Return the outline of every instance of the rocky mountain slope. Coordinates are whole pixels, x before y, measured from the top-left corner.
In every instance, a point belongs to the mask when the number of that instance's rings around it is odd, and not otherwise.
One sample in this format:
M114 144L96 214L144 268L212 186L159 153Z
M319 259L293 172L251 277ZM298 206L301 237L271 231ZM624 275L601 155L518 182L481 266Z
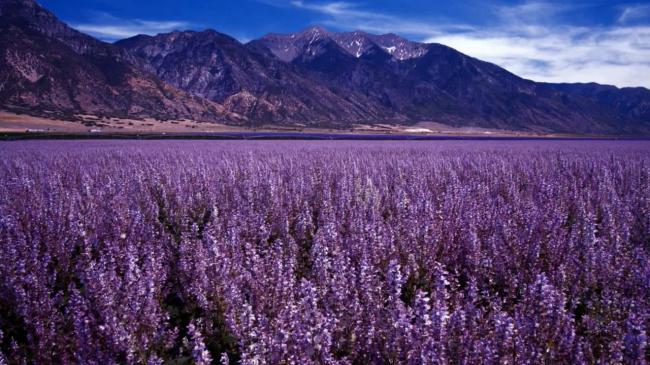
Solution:
M355 124L414 124L420 122L434 122L459 127L465 126L543 132L618 134L650 134L650 90L642 88L618 88L594 84L545 84L523 79L495 65L475 59L443 45L412 42L393 34L374 35L363 32L334 33L320 27L312 27L293 34L271 34L246 44L213 30L175 32L153 36L143 35L108 44L76 31L31 0L0 0L0 105L5 109L17 109L35 114L47 111L66 114L80 113L163 118L185 118L242 125L305 125L343 128Z
M342 125L351 121L367 121L378 120L391 114L391 110L371 102L362 96L357 96L343 90L336 90L305 75L295 66L279 60L264 48L244 45L229 36L210 30L200 32L189 31L149 36L142 35L115 43L146 63L145 69L155 74L166 83L201 97L223 104L227 110L247 116L252 123L301 123L310 125L333 124Z
M309 51L310 46L325 39L332 40L349 54L358 58L372 51L377 46L397 60L404 60L419 57L426 53L426 45L410 41L393 34L375 35L360 31L337 33L331 32L319 26L314 26L297 33L289 34L269 34L254 42L263 44L275 55L280 59L286 62L291 62L302 54Z
M150 117L166 119L185 118L208 121L220 121L236 123L242 119L238 116L228 113L221 105L187 93L162 82L155 76L137 67L139 60L124 49L96 40L69 27L60 21L52 14L31 0L0 0L0 103L4 109L36 114L72 117L76 114L90 114L121 117Z

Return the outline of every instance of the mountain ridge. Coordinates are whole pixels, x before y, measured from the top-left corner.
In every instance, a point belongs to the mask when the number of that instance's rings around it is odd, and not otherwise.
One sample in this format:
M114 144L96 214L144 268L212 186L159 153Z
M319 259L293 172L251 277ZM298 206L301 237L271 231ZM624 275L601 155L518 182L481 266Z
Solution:
M265 43L270 50L280 59L286 62L291 62L297 57L296 50L307 44L325 38L330 38L348 53L356 58L363 56L373 45L378 46L385 52L398 60L404 60L421 56L426 52L426 48L425 44L408 40L392 33L377 35L368 33L360 30L338 33L329 31L323 27L318 25L306 28L296 33L285 34L279 33L271 33L251 42L260 42Z
M432 122L458 127L474 127L547 133L650 134L650 90L594 84L548 84L524 79L493 64L470 57L444 45L413 42L393 34L375 35L360 31L336 33L321 27L311 27L295 33L283 34L273 33L244 44L230 36L210 29L202 31L178 31L151 36L140 35L109 44L74 30L32 0L0 0L0 69L6 77L0 81L0 107L36 114L47 110L66 115L85 113L113 116L146 117L165 119L183 118L245 126L284 125L347 128L352 125L385 123L411 125L421 122Z
M54 15L31 0L1 0L0 5L0 69L4 77L0 90L0 100L5 109L37 114L72 117L76 114L85 113L123 117L188 118L209 121L236 121L237 117L226 112L221 105L199 98L161 82L158 78L137 68L138 60L124 49L95 39L71 28L57 19Z

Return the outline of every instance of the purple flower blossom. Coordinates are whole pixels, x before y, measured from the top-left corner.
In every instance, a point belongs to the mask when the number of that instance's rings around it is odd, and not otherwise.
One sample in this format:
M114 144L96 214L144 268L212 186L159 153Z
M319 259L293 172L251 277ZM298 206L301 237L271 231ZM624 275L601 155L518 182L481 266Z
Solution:
M161 364L165 363L230 364L648 364L650 358L647 336L650 327L650 146L647 142L448 142L422 143L336 142L20 142L0 145L0 315L0 364Z

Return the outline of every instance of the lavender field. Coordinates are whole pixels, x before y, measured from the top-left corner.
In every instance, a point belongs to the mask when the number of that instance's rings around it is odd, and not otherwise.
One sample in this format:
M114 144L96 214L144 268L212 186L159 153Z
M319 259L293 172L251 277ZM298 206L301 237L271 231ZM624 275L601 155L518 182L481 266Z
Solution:
M0 364L562 364L647 364L650 360L647 336L650 330L650 142L556 141L318 142L102 141L34 142L0 143Z

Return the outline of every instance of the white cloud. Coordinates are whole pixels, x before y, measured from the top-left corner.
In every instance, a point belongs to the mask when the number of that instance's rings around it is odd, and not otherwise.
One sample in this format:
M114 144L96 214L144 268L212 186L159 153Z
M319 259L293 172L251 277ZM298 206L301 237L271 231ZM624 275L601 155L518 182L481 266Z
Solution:
M355 5L347 2L335 2L318 4L310 3L306 3L300 0L296 0L291 2L292 5L296 7L315 11L334 16L357 17L370 17L379 15L371 12L360 11L355 9ZM386 17L387 16L380 15L382 17Z
M339 29L348 29L361 30L376 33L387 33L391 32L419 36L430 36L438 33L443 29L447 30L458 29L474 29L465 25L451 25L447 27L435 26L427 22L415 21L411 19L404 19L396 16L370 11L362 10L355 4L348 2L336 2L320 3L308 2L301 0L295 0L290 2L293 7L311 11L327 16L320 21L324 25Z
M645 5L637 5L624 7L622 12L619 18L618 17L618 22L622 24L626 24L646 20L650 20L650 3Z
M564 4L550 3L542 1L528 1L520 4L509 6L503 6L495 7L493 11L503 22L522 25L527 24L537 24L541 22L545 22L552 21L567 12L579 8L577 4Z
M189 28L190 24L182 21L158 20L126 19L121 19L105 13L97 13L93 15L94 21L91 23L84 23L72 24L72 27L80 31L106 41L113 41L130 37L141 34L156 35L154 34L170 32L176 30L181 30Z
M497 64L520 76L538 81L553 82L595 82L620 86L644 86L650 88L650 25L627 25L622 23L638 21L645 12L650 10L650 6L627 7L623 9L617 25L609 27L581 27L562 24L559 19L570 16L571 12L581 9L578 5L551 3L543 1L529 1L514 6L486 7L485 11L497 20L496 25L477 27L440 21L435 24L364 10L351 3L345 2L318 3L295 0L291 4L296 7L313 11L324 16L322 24L339 29L359 29L377 33L395 32L425 41L445 44L471 56Z
M620 86L644 86L650 88L650 26L601 28L589 28L566 26L548 28L541 28L523 35L517 34L516 30L502 29L439 35L430 37L427 41L445 44L474 57L497 64L520 76L539 81L552 82L595 82Z

